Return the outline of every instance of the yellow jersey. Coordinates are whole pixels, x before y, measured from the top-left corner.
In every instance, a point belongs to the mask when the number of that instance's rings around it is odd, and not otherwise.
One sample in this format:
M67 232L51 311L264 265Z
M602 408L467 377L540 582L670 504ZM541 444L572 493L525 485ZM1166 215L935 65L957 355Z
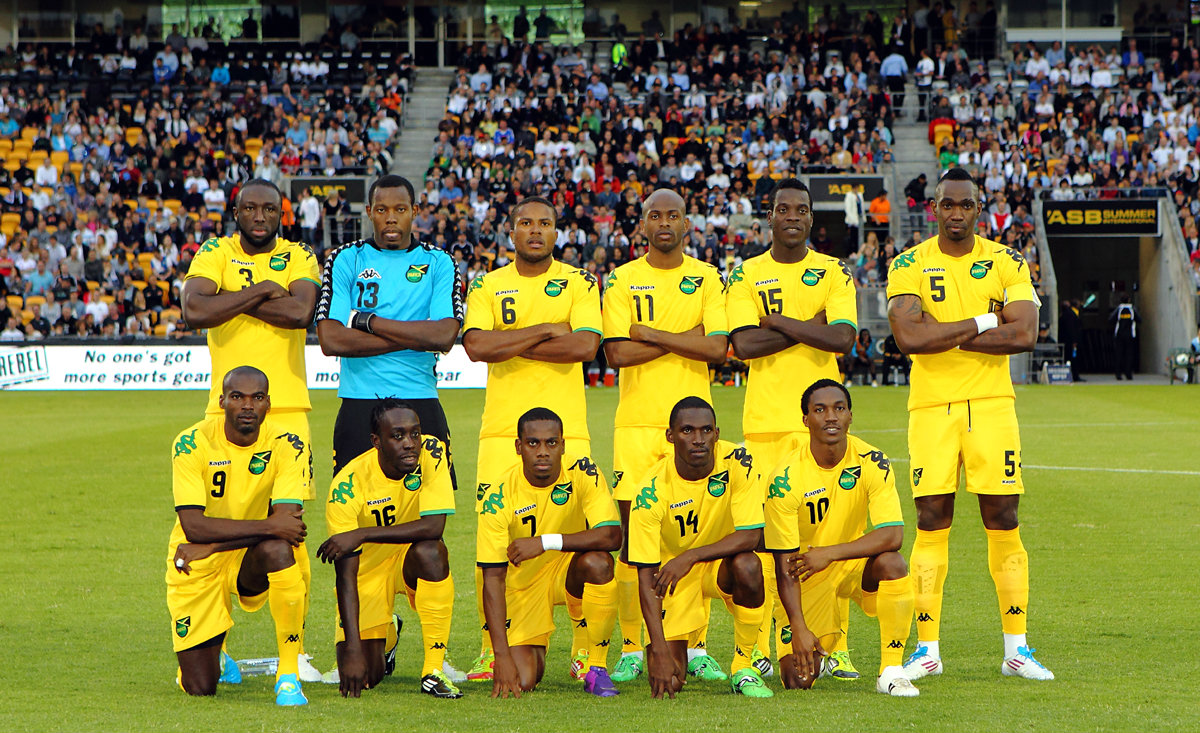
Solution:
M679 334L701 325L706 335L728 335L724 298L724 284L716 267L685 255L682 266L666 270L655 268L643 257L616 268L606 282L603 299L604 338L608 341L628 340L631 326L637 324ZM619 400L615 420L615 427L667 427L670 411L679 400L689 396L697 396L711 402L708 364L669 353L643 364L621 368Z
M397 480L388 479L379 463L378 450L373 448L350 461L332 481L326 511L328 534L332 535L364 527L390 526L415 521L424 516L454 514L455 505L447 452L444 444L433 436L425 435L417 469ZM399 550L400 544L366 543L360 547L359 573L364 574L382 565Z
M1022 300L1037 302L1028 267L1020 252L976 235L972 252L959 258L942 253L935 236L895 257L890 268L887 294L889 298L902 295L916 295L921 299L923 310L942 323L964 320L990 312L999 312L1007 303ZM955 348L941 353L913 355L908 410L974 399L1015 396L1010 376L1008 356L977 353Z
M786 264L777 262L770 251L745 261L730 273L726 299L730 333L758 327L760 318L773 312L798 320L809 320L824 310L827 324L847 324L857 331L857 312L854 280L847 267L835 258L809 249L801 262ZM838 379L839 373L835 354L802 344L796 344L777 353L747 361L750 371L744 405L743 434L756 434L804 430L797 409L804 390L820 378Z
M839 464L829 469L821 468L812 456L810 443L806 442L786 458L765 480L767 493L764 536L766 549L774 551L806 551L809 546L819 547L847 543L862 536L870 523L872 529L903 524L900 502L889 460L882 451L854 436L849 436L846 454Z
M266 520L271 505L281 503L302 504L309 491L309 448L298 436L280 429L268 418L260 427L258 440L252 446L242 447L229 442L225 435L225 416L209 416L180 433L175 439L172 450L173 493L175 509L199 508L209 517L237 520ZM168 560L173 558L177 545L188 541L177 517L169 541ZM194 564L206 563L214 556Z
M223 378L228 371L238 366L249 365L260 369L269 377L272 408L310 410L304 354L306 330L280 328L243 313L222 324L208 329L207 339L212 365L211 387L206 413L215 414L221 411L218 402ZM218 293L242 290L260 281L271 280L287 289L298 280L311 280L319 289L321 281L319 266L313 253L304 245L277 237L273 251L250 255L243 250L238 234L231 237L212 238L206 241L195 256L185 279L204 278L216 283Z
M468 288L467 311L463 326L464 334L474 329L508 331L545 323L566 323L574 332L590 331L602 336L599 290L596 278L586 271L554 261L546 273L533 277L520 276L514 263L475 278ZM557 364L518 357L489 365L480 437L516 437L518 418L528 410L539 405L553 410L564 422L564 438L588 440L582 363Z
M701 480L687 482L678 475L673 456L664 457L637 483L639 487L631 505L629 520L628 555L630 564L649 566L666 562L690 548L711 545L737 530L762 528L764 496L759 473L749 453L742 447L727 441L718 441L715 449L716 461L712 472Z
M620 525L620 518L607 483L596 465L588 457L564 458L559 476L551 486L540 488L532 486L525 477L520 463L514 467L500 484L484 498L479 510L477 534L477 564L481 567L508 566L507 548L514 539L550 534L572 534L592 528ZM507 588L519 590L533 585L540 571L557 555L550 551L508 569Z

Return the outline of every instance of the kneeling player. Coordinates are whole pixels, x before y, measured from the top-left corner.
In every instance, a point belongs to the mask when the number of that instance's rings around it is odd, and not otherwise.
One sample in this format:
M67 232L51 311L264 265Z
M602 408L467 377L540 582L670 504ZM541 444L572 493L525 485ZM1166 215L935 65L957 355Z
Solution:
M224 414L211 416L181 433L176 439L172 464L174 498L177 518L170 540L167 576L167 602L173 620L174 646L179 664L179 685L191 695L214 695L223 666L234 662L220 651L226 632L233 626L231 594L237 593L242 609L253 612L268 604L275 623L279 660L275 692L278 705L306 705L298 677L298 656L304 619L306 588L292 550L305 538L302 501L308 490L309 450L300 438L279 428L266 417L270 407L268 378L255 367L241 366L226 372L219 401Z
M330 537L318 549L318 558L335 564L339 619L337 654L340 690L344 696L358 697L362 689L376 686L395 666L396 627L393 623L394 596L403 591L420 619L425 652L420 690L437 698L460 698L462 694L442 672L450 628L454 591L443 534L447 516L455 512L447 449L437 438L422 434L419 416L412 407L391 397L378 402L371 413L371 438L374 448L351 460L333 480L326 515Z
M734 444L720 440L713 407L699 397L686 397L673 406L666 435L674 453L662 459L640 480L630 513L628 551L630 564L637 567L641 607L650 643L647 649L648 676L653 697L675 696L686 678L688 637L706 624L706 599L721 598L734 617L735 650L730 675L732 691L751 697L772 697L758 670L752 664L752 655L764 612L764 586L761 561L753 552L762 537L764 497L760 477L747 451Z
M899 552L903 538L903 519L888 458L879 450L848 433L852 418L850 392L836 380L820 379L802 394L801 406L810 441L786 457L769 478L766 506L765 546L775 554L777 584L782 607L776 611L782 679L787 689L809 689L821 669L823 650L833 647L846 624L840 599L851 598L870 616L879 618L881 655L877 691L894 696L911 697L920 694L902 672L903 652L913 614L914 594L907 567ZM869 518L872 530L864 534Z
M586 457L564 462L563 422L552 410L537 407L524 413L518 421L516 447L522 463L511 470L497 488L481 500L477 538L477 562L482 571L484 617L495 655L492 697L504 697L533 689L544 676L546 647L554 627L552 606L566 603L573 619L581 616L587 628L589 668L584 678L586 691L602 698L619 694L606 671L607 649L615 622L617 597L612 552L620 548L620 518L607 485L592 461Z

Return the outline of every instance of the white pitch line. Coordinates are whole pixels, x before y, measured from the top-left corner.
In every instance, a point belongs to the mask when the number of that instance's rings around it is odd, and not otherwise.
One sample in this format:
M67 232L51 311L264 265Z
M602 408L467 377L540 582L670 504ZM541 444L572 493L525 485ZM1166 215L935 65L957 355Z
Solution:
M1123 468L1093 467L1058 466L1030 465L1022 464L1022 469L1091 472L1100 472L1169 475L1200 476L1200 471L1170 470ZM888 458L893 463L908 463L909 459L904 457Z

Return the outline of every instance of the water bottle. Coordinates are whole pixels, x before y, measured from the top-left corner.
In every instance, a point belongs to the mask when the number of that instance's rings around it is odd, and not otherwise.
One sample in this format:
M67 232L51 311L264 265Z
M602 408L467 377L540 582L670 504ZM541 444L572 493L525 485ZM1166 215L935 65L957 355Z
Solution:
M278 668L278 657L270 657L268 658L255 658L238 660L237 663L240 670L243 675L272 675L276 673Z

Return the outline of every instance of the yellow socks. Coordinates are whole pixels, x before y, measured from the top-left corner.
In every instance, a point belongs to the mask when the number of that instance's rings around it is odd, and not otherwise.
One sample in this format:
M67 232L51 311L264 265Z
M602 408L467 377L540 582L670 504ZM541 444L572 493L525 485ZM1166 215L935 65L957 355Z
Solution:
M726 605L734 619L734 639L735 645L734 654L730 669L730 676L751 665L752 653L762 625L765 603L756 608L749 608L735 604L731 597L726 599Z
M483 607L483 580L482 569L476 566L475 571L475 592L478 617L481 630L481 656L490 653L492 649L491 641L485 618Z
M619 620L622 637L622 654L628 654L643 651L643 621L641 612L636 568L618 560L615 564L615 580L617 587Z
M418 579L414 601L415 609L420 620L425 651L422 676L442 670L449 636L454 595L452 576L448 576L439 582Z
M565 592L565 603L572 626L572 655L589 648L588 620L583 611L583 600L572 596L569 592ZM587 587L585 583L585 596Z
M304 623L305 601L305 587L300 569L294 564L286 568L267 574L269 586L268 593L268 604L275 624L279 658L277 677L287 674L298 674L298 657L301 647L301 635Z
M756 553L762 563L765 597L762 622L756 641L756 647L764 656L771 657L772 624L774 619L774 609L779 602L778 597L778 589L775 574L774 554L770 553Z
M304 617L306 620L311 601L311 562L307 550L307 545L302 543L293 549L293 554L298 568L299 568L304 586ZM305 632L302 626L300 637L300 647L299 652L304 654L304 640Z
M1001 617L1002 633L1010 635L1025 634L1027 627L1027 612L1029 593L1028 568L1028 556L1020 538L1020 532L1019 528L1010 530L985 530L988 540L988 557L989 567L996 589Z
M880 646L881 652L880 673L885 667L902 665L905 646L910 630L914 607L914 593L911 575L904 578L880 581L874 600L875 610L880 625Z
M617 613L617 601L618 589L615 581L602 584L585 583L582 601L582 611L585 619L589 654L589 666L607 668L607 654Z
M922 642L940 640L940 623L944 584L948 569L948 543L950 528L940 530L927 531L918 529L910 558L910 566L915 596L915 608L918 639Z

